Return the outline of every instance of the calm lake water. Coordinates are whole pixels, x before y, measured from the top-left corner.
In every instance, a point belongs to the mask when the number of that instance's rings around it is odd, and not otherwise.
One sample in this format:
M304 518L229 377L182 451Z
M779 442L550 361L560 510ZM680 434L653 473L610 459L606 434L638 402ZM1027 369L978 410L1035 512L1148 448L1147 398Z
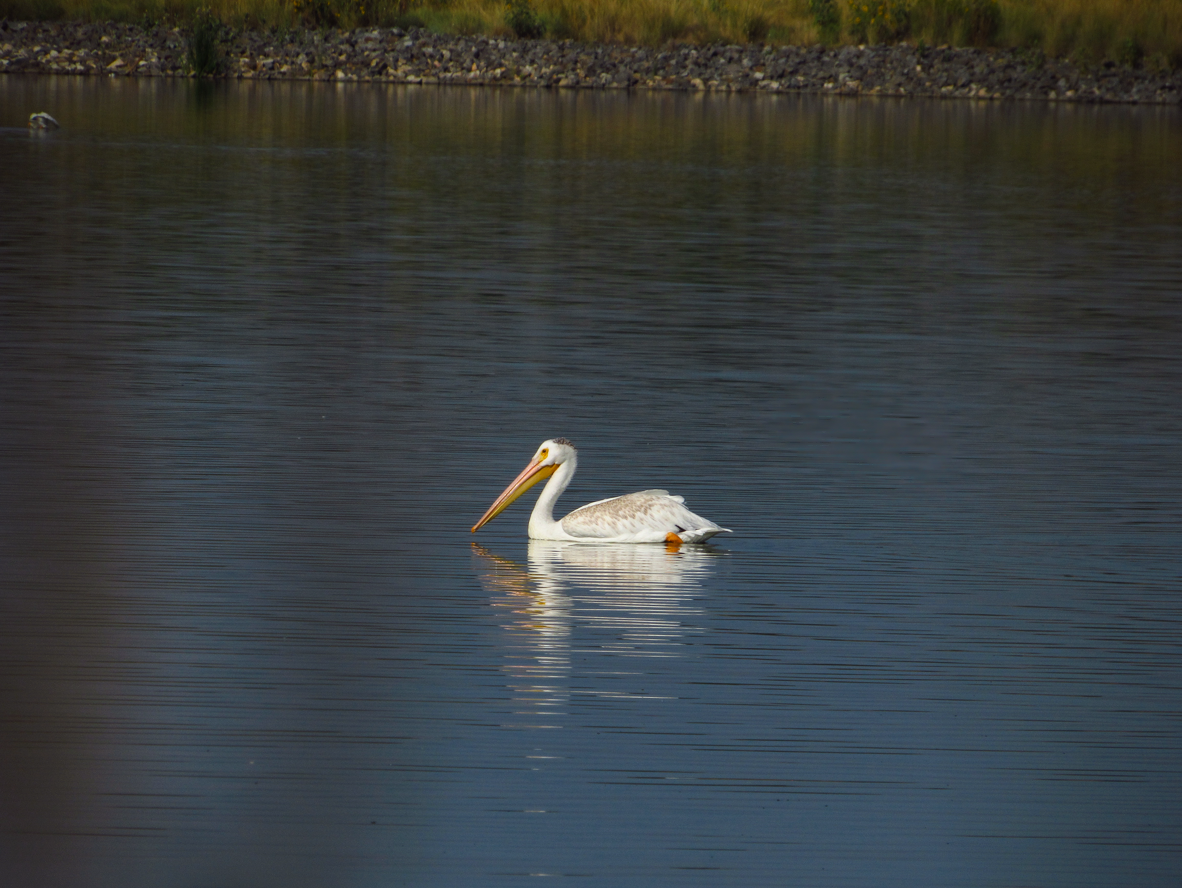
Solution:
M0 86L0 882L30 887L515 886L567 880L585 886L1176 886L1182 861L1182 112L1170 109L285 84L217 85L5 76ZM559 506L660 486L735 533L704 547L567 546L526 541L530 495L474 537L468 529L547 436L578 443L581 471ZM29 112L46 110L64 125L44 138L23 129Z

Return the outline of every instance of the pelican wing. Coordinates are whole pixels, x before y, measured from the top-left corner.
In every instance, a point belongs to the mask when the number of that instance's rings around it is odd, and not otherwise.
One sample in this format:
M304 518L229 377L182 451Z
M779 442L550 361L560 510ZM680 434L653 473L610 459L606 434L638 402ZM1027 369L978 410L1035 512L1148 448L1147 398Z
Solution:
M683 497L670 495L667 490L648 490L587 504L561 519L562 530L574 538L622 541L655 542L664 541L668 533L674 533L687 542L698 542L726 529L691 512L685 505Z

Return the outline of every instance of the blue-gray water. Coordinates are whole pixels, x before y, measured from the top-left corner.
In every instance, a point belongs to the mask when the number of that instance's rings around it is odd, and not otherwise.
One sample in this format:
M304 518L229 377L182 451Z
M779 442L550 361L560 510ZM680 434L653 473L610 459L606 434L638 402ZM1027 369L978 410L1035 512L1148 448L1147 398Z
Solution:
M268 86L0 77L0 880L8 886L80 886L512 886L564 880L587 886L1169 886L1182 867L1182 117L1176 109L288 85ZM566 547L525 541L530 495L474 537L468 529L546 436L578 443L581 470L560 506L661 486L735 532L706 547ZM29 112L46 110L64 126L43 138L22 129Z

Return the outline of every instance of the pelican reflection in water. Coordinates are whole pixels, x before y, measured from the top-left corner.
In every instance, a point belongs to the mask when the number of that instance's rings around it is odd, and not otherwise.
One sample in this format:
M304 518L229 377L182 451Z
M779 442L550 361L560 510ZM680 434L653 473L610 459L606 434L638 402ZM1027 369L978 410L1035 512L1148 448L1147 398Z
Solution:
M473 543L475 569L494 606L505 609L512 617L505 629L518 632L505 647L506 668L519 714L542 719L535 727L556 727L565 713L572 668L572 638L577 635L579 654L631 657L680 657L685 635L700 631L696 625L702 609L690 603L699 597L702 584L719 553L706 546L675 550L660 546L637 546L533 540L528 543L528 567L497 556ZM582 692L597 697L635 696L622 690L603 687ZM598 685L605 680L582 676ZM636 673L611 671L612 676Z
M526 491L543 479L549 479L534 507L528 524L528 536L535 540L552 540L636 543L666 542L675 545L704 542L714 535L731 531L690 511L685 505L683 497L670 495L666 490L649 490L597 501L575 510L560 520L553 519L554 504L573 478L577 465L577 451L572 442L565 438L544 440L530 462L514 481L502 492L472 529L476 531L499 514Z

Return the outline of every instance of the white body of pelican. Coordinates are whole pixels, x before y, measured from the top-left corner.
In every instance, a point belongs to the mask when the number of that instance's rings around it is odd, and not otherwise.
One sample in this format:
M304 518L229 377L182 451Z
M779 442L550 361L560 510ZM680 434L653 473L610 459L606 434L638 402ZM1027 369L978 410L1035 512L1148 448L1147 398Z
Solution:
M52 116L45 112L35 112L30 115L29 122L30 129L37 130L49 130L59 128L59 124Z
M673 496L664 490L649 490L589 503L557 521L552 517L555 502L571 481L577 466L577 450L565 437L544 441L528 465L494 502L473 528L474 532L498 515L528 489L544 478L549 478L532 512L528 527L529 538L539 540L645 543L649 542L694 543L705 541L716 534L731 531L689 511L681 496Z

